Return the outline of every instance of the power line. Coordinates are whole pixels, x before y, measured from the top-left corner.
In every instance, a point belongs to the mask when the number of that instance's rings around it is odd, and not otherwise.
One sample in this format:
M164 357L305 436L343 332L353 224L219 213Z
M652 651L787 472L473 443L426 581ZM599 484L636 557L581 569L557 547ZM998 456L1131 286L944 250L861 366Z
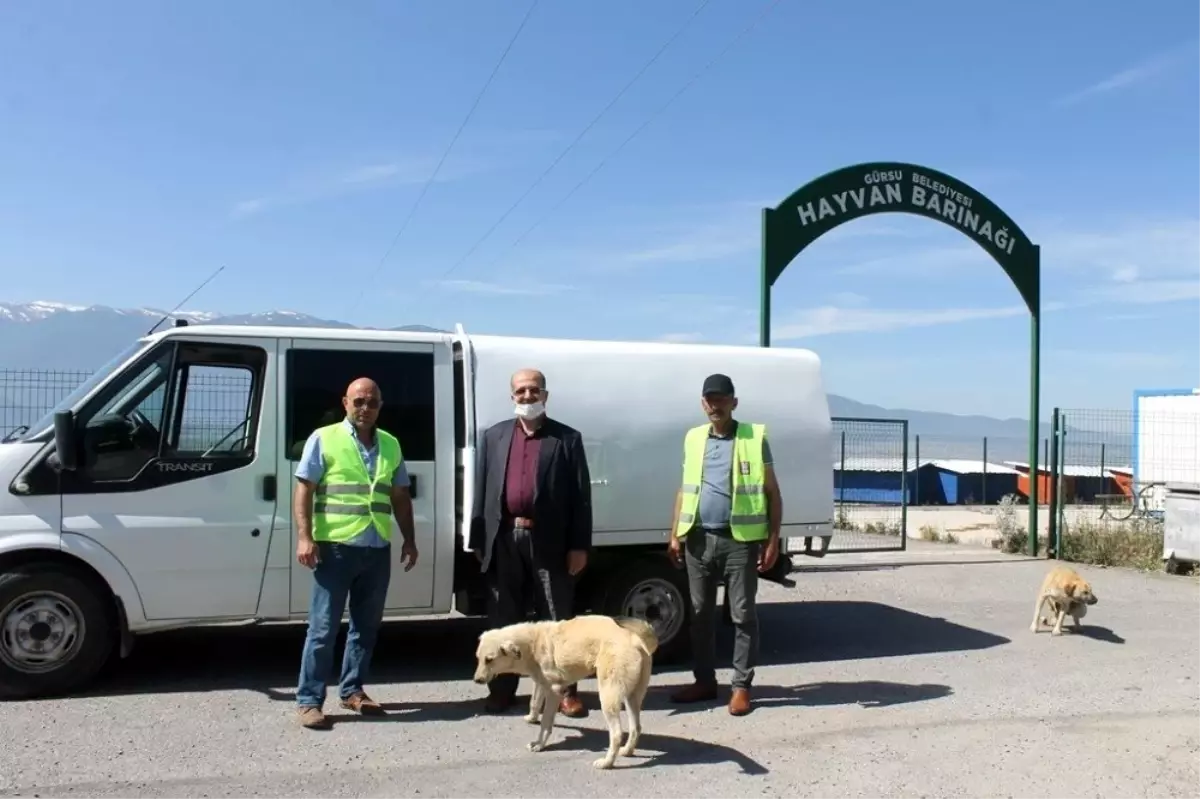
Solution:
M767 6L748 26L744 28L719 52L654 113L649 117L595 167L561 199L527 229L511 244L489 263L489 268L496 265L509 251L515 248L531 233L568 200L612 159L616 156L657 117L663 113L689 88L736 44L753 29L782 1L772 0Z
M426 181L391 243L379 261L370 279L365 282L355 301L355 306L360 301L367 287L373 284L375 278L408 226L425 195L439 173L449 154L477 108L538 4L539 0L533 0L517 28L512 35L483 86L478 93L472 105L442 155L434 170Z
M476 250L505 220L561 161L647 71L691 24L712 0L703 0L684 22L664 43L599 113L584 127L570 143L531 184L470 247L439 279L443 279L469 259Z

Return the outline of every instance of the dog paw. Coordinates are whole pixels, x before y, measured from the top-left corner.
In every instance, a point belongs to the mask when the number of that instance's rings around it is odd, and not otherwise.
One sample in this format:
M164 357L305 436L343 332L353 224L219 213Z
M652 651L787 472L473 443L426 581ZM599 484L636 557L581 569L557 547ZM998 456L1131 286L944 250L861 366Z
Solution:
M529 714L524 717L525 721L530 724L538 724L540 721L540 717L535 714Z
M527 743L527 747L530 752L539 752L544 749L544 745L539 741L535 741L528 744Z
M602 757L593 761L592 766L597 769L611 769L613 765L613 761L607 757Z
M633 746L625 745L619 750L619 754L624 757L631 757L634 755L635 749Z
M1038 632L1038 625L1036 624L1031 624L1029 628L1030 632L1034 633Z
M1062 634L1062 630L1060 629L1055 629L1051 631L1051 635L1054 636L1061 636Z

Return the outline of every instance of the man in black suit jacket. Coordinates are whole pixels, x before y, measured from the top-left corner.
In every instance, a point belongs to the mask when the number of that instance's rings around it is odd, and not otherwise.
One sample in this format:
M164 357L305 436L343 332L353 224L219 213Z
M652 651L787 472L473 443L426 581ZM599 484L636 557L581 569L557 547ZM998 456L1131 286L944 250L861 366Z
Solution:
M586 566L592 535L590 476L580 432L545 415L546 377L538 370L524 369L511 376L511 390L516 420L498 422L485 431L479 443L469 545L479 560L489 588L489 624L494 628L526 620L530 600L539 619L564 620L573 616L574 579ZM516 675L504 675L490 682L486 711L501 713L512 705L519 679ZM560 712L575 719L587 714L573 684L562 700Z

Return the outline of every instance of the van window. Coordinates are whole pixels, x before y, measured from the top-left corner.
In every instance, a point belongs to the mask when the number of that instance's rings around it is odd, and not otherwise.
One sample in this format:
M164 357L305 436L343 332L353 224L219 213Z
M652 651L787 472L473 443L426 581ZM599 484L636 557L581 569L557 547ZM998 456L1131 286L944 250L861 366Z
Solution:
M412 461L434 461L436 454L436 420L433 353L304 349L291 349L286 356L286 404L287 453L290 460L299 460L306 439L316 428L344 419L342 399L350 382L359 377L369 377L379 385L383 399L377 425L398 438L405 459Z
M259 405L267 356L261 347L180 342L163 345L110 384L78 416L83 439L83 457L79 477L86 483L107 483L138 479L136 489L162 472L145 467L158 459L254 459Z

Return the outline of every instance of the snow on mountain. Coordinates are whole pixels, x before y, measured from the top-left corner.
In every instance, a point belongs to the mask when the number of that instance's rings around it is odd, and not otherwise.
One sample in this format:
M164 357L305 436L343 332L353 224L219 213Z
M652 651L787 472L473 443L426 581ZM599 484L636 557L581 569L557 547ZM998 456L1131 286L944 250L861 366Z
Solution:
M157 329L171 325L174 319L184 319L190 324L259 325L349 328L356 326L294 311L284 310L239 314L192 310L169 313L163 308L118 308L102 305L79 305L45 301L26 303L0 303L0 369L85 370L96 368L136 337L144 335L165 317L169 317ZM392 329L435 330L428 326L412 325Z

